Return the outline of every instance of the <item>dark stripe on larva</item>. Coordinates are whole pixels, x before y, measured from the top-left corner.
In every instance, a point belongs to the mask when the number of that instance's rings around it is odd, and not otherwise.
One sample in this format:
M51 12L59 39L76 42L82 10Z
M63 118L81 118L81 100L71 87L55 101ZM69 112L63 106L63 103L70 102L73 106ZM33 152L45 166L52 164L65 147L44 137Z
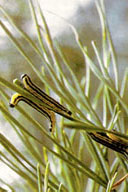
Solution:
M88 133L91 137L93 139L99 143L107 147L116 151L125 155L127 152L126 150L128 146L122 144L118 142L113 140L110 138L104 133L97 132L96 134L94 133Z
M70 115L71 115L71 111L70 111L59 103L52 98L50 97L44 92L34 84L32 82L30 78L26 75L27 76L23 76L22 78L26 77L25 80L27 85L31 88L30 90L28 89L27 89L32 95L33 93L31 90L32 88L32 90L34 90L37 94L37 95L34 94L34 96L35 96L42 101L45 102L44 101L43 99L47 99L45 100L50 102L49 104L50 106L50 103L51 103L57 107L58 108L64 111ZM40 97L38 97L38 93L40 96L41 94L42 98L42 100L41 99Z
M49 119L52 123L51 117L46 111L42 109L43 107L43 106L35 104L35 103L28 99L22 96L18 96L17 99L16 97L13 103L15 104L10 103L10 105L16 106L15 105L20 101L24 101L25 102L35 109L46 117L49 118Z

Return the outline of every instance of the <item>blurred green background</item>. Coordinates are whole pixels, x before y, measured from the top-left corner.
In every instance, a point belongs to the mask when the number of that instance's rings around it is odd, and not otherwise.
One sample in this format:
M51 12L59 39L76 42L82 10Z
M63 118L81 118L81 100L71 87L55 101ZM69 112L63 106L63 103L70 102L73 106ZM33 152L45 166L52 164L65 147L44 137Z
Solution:
M94 52L92 48L91 41L95 41L102 55L101 38L102 40L101 31L101 26L99 17L95 5L95 1L91 0L90 1L80 0L73 0L69 2L67 1L60 0L53 2L53 0L39 0L42 10L44 10L44 15L48 24L53 40L58 40L64 53L72 68L75 73L80 81L85 74L85 61L83 56L75 41L73 34L66 22L60 17L62 17L75 26L79 34L80 38L84 45L88 47L88 52L90 57L95 61ZM106 13L110 31L115 48L117 56L118 65L119 73L119 78L121 81L127 66L128 56L128 40L127 36L128 32L128 5L127 0L122 1L118 0L114 1L109 0L105 0L105 5ZM35 75L25 60L22 56L17 50L0 27L0 75L6 79L12 82L16 78L20 78L20 74L26 73L30 75L35 83L39 85L44 89L44 86ZM36 30L31 16L30 9L26 0L22 1L16 0L1 1L0 4L8 13L17 26L29 35L35 42L38 46ZM0 11L0 17L2 21L11 31L16 38L20 41L26 52L41 72L42 62L32 50L29 45L20 35L9 23L5 16ZM9 138L14 138L14 134L10 127L8 123L3 120L2 115L0 115L1 120L0 125L2 132ZM94 85L91 89L91 96L93 99L93 95L97 87L98 82L92 76L92 81L95 81ZM42 123L41 116L33 110L31 110L34 115L38 121ZM17 147L22 151L22 146L15 135ZM12 111L18 118L22 118L13 109ZM110 74L113 78L113 72L110 66ZM4 167L1 172L3 175L3 172L7 172ZM128 103L126 94L124 98L127 104ZM28 111L31 109L29 107L25 106ZM13 92L9 92L10 97ZM11 173L8 174L12 177Z

